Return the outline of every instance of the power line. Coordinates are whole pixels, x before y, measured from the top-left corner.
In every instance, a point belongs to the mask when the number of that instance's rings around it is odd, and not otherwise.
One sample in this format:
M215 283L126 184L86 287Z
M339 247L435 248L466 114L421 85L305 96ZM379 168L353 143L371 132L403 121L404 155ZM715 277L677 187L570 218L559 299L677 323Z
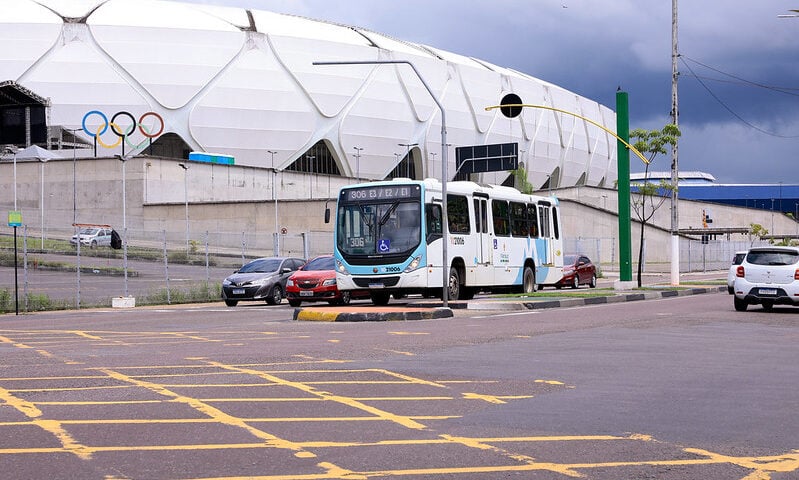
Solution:
M720 74L734 79L743 84L745 84L790 95L799 96L799 88L795 87L783 87L767 85L752 81L723 71L714 67L710 66L690 57L679 55L685 64L686 59L696 64ZM724 81L723 79L718 81Z
M685 60L681 54L679 57L694 78L696 78L699 83L720 105L741 122L749 127L767 135L780 138L799 138L799 135L783 135L768 131L751 123L743 118L716 95L708 86L693 70ZM754 84L762 88L765 86ZM755 83L751 82L746 82L749 83Z

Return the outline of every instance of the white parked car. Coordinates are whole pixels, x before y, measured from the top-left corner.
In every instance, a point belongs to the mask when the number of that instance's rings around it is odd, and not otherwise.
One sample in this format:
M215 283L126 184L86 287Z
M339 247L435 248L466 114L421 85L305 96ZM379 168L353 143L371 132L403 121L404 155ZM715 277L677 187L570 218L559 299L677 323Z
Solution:
M728 294L734 294L734 282L736 277L737 267L739 265L743 262L743 260L747 253L747 251L737 251L734 255L728 274L727 282Z
M736 276L734 284L734 306L737 311L745 311L748 305L760 304L768 312L775 304L799 306L799 247L780 247L772 246L752 248L748 251L742 263L736 267Z
M89 246L91 248L95 248L99 246L111 246L112 227L85 227L80 229L79 233L81 245ZM70 240L71 245L77 245L77 235L73 235Z

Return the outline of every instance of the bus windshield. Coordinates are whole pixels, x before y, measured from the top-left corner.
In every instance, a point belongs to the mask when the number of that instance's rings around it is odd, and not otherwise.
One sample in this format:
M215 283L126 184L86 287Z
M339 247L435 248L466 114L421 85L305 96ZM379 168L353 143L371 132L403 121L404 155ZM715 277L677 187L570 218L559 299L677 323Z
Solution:
M421 204L418 200L398 201L390 203L374 203L362 202L339 205L337 232L337 244L339 250L345 255L362 256L391 255L410 251L419 245L421 237Z

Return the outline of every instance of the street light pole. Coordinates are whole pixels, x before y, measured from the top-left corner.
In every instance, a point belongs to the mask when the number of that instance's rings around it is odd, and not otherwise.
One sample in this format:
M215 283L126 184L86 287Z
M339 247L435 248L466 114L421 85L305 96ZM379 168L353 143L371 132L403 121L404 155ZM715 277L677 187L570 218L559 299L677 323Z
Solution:
M405 64L409 66L421 82L440 110L441 118L442 179L442 266L442 304L444 308L448 308L449 263L447 250L448 238L447 186L448 178L447 140L446 121L446 112L442 104L413 63L407 60L369 60L365 61L343 61L321 62L313 62L313 65L335 65L400 64Z
M184 196L185 210L186 232L186 253L188 257L189 251L189 221L188 198L188 191L187 174L189 167L188 165L183 163L179 163L179 165L184 171Z
M126 212L126 163L129 159L128 157L121 155L117 155L117 157L122 163L122 199L123 221L123 236L122 240L123 244L123 259L124 281L124 296L129 297L128 282L128 273L127 250L127 235Z
M44 250L44 238L45 234L44 223L44 165L48 160L40 157L41 183L41 196L40 200L41 222L41 249Z
M359 183L360 181L360 172L359 168L360 158L361 154L359 153L364 149L361 147L357 146L353 147L356 151L355 155L356 159L356 177L358 181Z
M273 172L272 193L273 193L274 207L274 255L279 257L279 249L280 245L279 236L278 200L276 189L276 181L277 171L274 162L274 156L279 152L271 150L266 150L271 156L271 163Z

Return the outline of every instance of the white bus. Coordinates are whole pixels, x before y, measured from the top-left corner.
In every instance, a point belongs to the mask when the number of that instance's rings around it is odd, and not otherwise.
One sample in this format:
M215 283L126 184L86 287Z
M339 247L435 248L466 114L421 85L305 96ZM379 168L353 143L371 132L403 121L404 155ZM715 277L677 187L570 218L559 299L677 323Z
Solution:
M442 261L442 184L437 180L396 179L391 181L363 183L342 188L338 196L334 232L334 253L338 288L342 290L369 290L374 305L387 305L392 294L397 298L414 292L429 297L442 295L443 266L449 270L448 299L471 299L477 291L513 290L534 293L539 285L555 283L561 278L563 263L562 241L557 199L519 193L515 188L462 181L447 182L448 241L446 262Z

